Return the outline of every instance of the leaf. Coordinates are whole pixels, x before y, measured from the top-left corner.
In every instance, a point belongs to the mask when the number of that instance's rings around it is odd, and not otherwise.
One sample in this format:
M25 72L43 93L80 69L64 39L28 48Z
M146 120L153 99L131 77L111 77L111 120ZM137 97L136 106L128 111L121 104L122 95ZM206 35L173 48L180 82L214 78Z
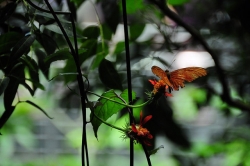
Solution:
M121 90L123 89L121 80L120 79L119 75L111 62L105 59L103 59L99 66L99 76L103 84L107 87L111 89L117 89Z
M113 53L115 54L119 54L124 51L125 51L125 42L123 41L119 42L116 44L116 45L115 49Z
M88 38L89 39L97 39L98 38L100 34L100 30L98 26L88 26L88 27L84 29L82 34L83 36Z
M188 0L168 0L168 4L173 5L182 5L190 1Z
M54 118L52 118L40 107L36 104L31 101L27 100L28 101L23 101L35 107L45 114L48 118L52 119Z
M10 75L11 75L9 83L4 92L4 104L5 110L8 110L11 106L16 94L18 87L19 83L20 83L18 79L25 79L24 74L24 65L21 63L20 63L16 65L12 68Z
M91 69L94 69L98 67L102 61L108 54L108 49L107 51L108 46L106 44L103 49L102 47L102 44L100 43L99 42L97 49L97 53L94 60L93 61L91 65Z
M129 28L130 32L129 30L130 34L130 37L131 41L135 41L142 33L145 27L145 24L132 24L132 26L131 24Z
M14 47L12 50L11 54L10 55L10 62L11 64L15 64L16 61L27 51L35 40L36 36L34 34L30 34L32 35L26 36L19 41Z
M133 14L139 11L140 10L144 9L145 8L145 4L143 4L143 0L135 0L137 1L133 0L126 0L126 3L127 7L126 7L128 15L129 14Z
M29 64L28 67L28 69L30 77L30 81L32 82L34 92L37 88L41 88L40 89L42 88L44 91L44 87L42 86L41 86L39 77L38 66L35 60L30 58L29 56L26 56Z
M10 32L8 33L7 33L0 35L0 54L7 53L5 52L10 52L11 48L24 36L19 33L15 32Z
M52 37L47 35L48 34L42 33L39 31L35 31L36 36L36 40L41 44L48 55L49 55L55 52L55 51L58 47L56 42L55 41Z
M70 58L71 57L71 53L70 53L68 48L63 48L65 49L62 49L56 52L55 53L48 56L44 59L44 63L47 65L49 65L53 62L59 60L65 60Z
M8 107L7 107L0 118L0 129L1 129L10 117L14 111L15 107L14 106L10 106Z
M38 65L41 70L46 78L48 79L49 77L49 66L51 66L44 63L44 59L46 58L46 54L42 51L39 49L35 49L35 53L38 60Z
M165 147L162 145L160 146L159 147L148 152L150 156L151 155L155 154L161 149Z
M0 97L1 95L5 90L8 85L9 81L10 81L9 77L5 77L4 79L0 80Z
M103 120L105 121L113 115L117 113L122 110L125 106L114 102L101 97L101 98L98 99L98 104L93 110L96 116L97 116ZM116 94L114 90L111 90L106 92L101 95L104 97L106 97L121 103L125 103L123 102L129 103L128 98L128 91L126 88L120 95ZM102 122L96 118L93 114L93 112L91 112L91 116L90 114L92 121L91 121L93 128L96 139L97 137L97 131ZM136 97L135 93L133 91L132 93L132 99L133 101Z

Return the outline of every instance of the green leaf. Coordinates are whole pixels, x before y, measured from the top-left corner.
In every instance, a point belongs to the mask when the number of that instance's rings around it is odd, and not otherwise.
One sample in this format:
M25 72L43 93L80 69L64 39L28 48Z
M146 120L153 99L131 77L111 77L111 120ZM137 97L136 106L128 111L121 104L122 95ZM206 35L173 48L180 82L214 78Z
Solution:
M24 74L24 65L21 63L20 63L16 65L12 68L10 75L10 79L9 83L4 92L4 104L5 110L9 110L15 97L19 84L20 83L18 79L25 79Z
M10 52L11 48L24 36L19 33L14 32L10 32L8 33L7 33L0 35L0 54L8 52Z
M29 81L31 81L33 86L33 89L31 89L31 88L27 83L26 85L25 81L20 81L22 85L24 85L30 92L32 96L33 96L36 89L39 88L44 90L44 88L40 83L39 75L38 70L38 66L35 60L30 57L31 56L24 55L20 58L19 62L20 61L26 66L27 66L30 78Z
M123 41L119 42L116 44L116 47L113 53L115 54L119 54L124 51L125 51L125 42Z
M100 30L98 26L88 26L88 27L84 29L82 34L83 36L88 38L89 39L97 39L98 38L100 34Z
M16 61L28 50L29 50L30 47L35 40L36 36L34 34L30 34L32 35L26 36L19 41L14 47L12 50L11 54L10 55L10 60L11 64L15 64Z
M1 129L10 117L14 111L15 107L14 106L10 106L6 108L5 109L5 110L0 118L0 129Z
M37 108L38 109L48 117L48 118L52 119L54 118L52 118L40 107L36 104L31 101L27 100L28 101L23 101Z
M46 54L42 51L39 49L35 49L35 53L37 57L38 61L38 65L44 75L48 80L49 76L49 66L51 66L44 63L44 59L46 58Z
M173 5L182 5L190 1L188 0L168 0L168 4Z
M122 110L125 106L114 102L101 97L101 98L98 99L98 103L100 103L94 108L94 112L96 116L105 121L113 115L117 113ZM126 89L119 95L113 90L108 91L102 94L102 96L116 101L122 103L126 102L126 105L129 101L128 100L128 90ZM101 121L94 117L93 112L91 112L91 117L92 121L91 121L96 138L98 138L97 136L97 132L99 127L102 123ZM132 93L132 99L134 100L136 97L135 93L133 91Z
M162 145L160 146L159 147L148 152L150 156L151 155L155 154L161 149L165 147Z
M104 49L101 43L99 43L97 49L96 53L97 51L97 53L91 65L91 69L94 69L98 67L102 61L108 54L108 47L105 43Z
M121 90L123 89L121 80L120 79L119 75L111 62L105 59L103 59L99 66L99 76L103 84L107 87L111 89L117 89Z
M34 60L30 57L25 55L26 56L22 56L20 59L21 62L31 70L35 71L36 73L38 70L38 66Z
M137 1L133 0L126 0L127 8L127 12L128 14L132 14L138 12L138 11L143 9L145 8L145 4L143 4L143 0L135 0Z
M44 59L44 63L47 65L49 65L53 62L59 60L65 60L70 58L71 57L71 53L70 53L68 48L63 48L65 49L62 49L56 52L55 53L48 56Z
M55 51L58 47L57 44L54 39L50 36L44 33L42 33L39 31L35 31L36 36L36 40L41 44L48 55L49 55L55 52Z
M145 27L145 24L134 24L130 25L130 29L129 33L130 31L130 39L133 41L137 39L142 33Z
M5 90L8 85L9 81L10 81L9 77L5 77L5 78L0 80L0 97L1 95Z

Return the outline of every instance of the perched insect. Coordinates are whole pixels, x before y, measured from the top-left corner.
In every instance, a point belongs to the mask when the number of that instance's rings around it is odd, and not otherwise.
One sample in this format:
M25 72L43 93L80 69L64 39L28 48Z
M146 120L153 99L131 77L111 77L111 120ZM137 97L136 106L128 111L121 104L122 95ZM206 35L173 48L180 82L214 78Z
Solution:
M165 71L159 67L153 65L151 69L153 73L161 79L169 86L175 90L179 90L179 87L183 87L182 88L185 86L184 83L186 81L190 82L198 78L199 77L205 76L207 73L205 69L200 67L191 67L183 68L170 72L167 70Z

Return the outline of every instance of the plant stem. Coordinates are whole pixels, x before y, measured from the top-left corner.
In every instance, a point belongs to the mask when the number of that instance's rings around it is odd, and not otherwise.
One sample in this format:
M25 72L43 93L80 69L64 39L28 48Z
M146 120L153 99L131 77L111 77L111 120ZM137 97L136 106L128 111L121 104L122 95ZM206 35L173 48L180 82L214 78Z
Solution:
M90 91L88 91L86 92L97 96L101 98L103 98L118 104L131 108L137 108L142 107L146 105L151 102L153 98L151 98L147 101L139 105L131 105L123 103L120 102L109 98L104 96L102 96Z
M127 76L128 91L128 95L129 103L133 102L132 101L132 86L131 73L130 56L129 44L128 27L127 15L126 4L126 0L122 0L122 8L123 14L124 30L125 40L126 58ZM130 139L130 166L133 166L134 164L134 144L132 139ZM130 124L134 123L133 122L133 111L131 108L129 116L130 118Z
M86 165L85 164L85 150L88 151L87 147L86 130L86 107L85 98L86 96L84 88L84 83L82 77L81 69L80 66L78 52L78 48L77 44L75 28L74 21L71 19L72 26L73 30L75 46L75 51L68 36L61 23L56 14L53 10L51 6L48 1L49 0L44 0L51 13L56 21L64 36L71 51L76 67L78 75L77 76L78 85L81 97L82 113L83 124L82 137L82 166ZM89 166L89 160L88 153L86 153L87 166Z

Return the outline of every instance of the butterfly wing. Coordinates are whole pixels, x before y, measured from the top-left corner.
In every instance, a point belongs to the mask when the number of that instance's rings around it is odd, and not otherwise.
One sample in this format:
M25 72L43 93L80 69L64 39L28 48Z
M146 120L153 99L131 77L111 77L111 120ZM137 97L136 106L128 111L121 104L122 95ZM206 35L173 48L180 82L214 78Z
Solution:
M153 67L151 69L154 74L164 81L167 85L172 87L172 83L171 85L169 78L168 80L167 74L164 70L159 67L155 66L151 66Z
M179 69L169 73L170 77L169 76L171 84L172 83L174 90L179 90L179 87L183 87L185 86L184 83L186 81L190 82L198 78L199 77L205 76L207 73L205 69L200 67L187 67L189 68L185 68Z

